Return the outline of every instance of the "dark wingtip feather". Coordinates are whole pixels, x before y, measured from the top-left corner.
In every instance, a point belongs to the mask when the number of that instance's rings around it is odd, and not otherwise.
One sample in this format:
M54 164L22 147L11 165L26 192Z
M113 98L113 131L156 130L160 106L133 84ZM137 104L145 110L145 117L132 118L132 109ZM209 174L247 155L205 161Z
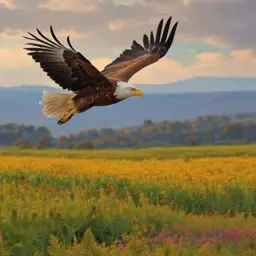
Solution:
M173 16L169 17L165 25L163 34L161 40L161 44L165 43L166 39L168 35L169 30L172 17Z
M64 47L64 45L59 41L54 32L52 25L50 25L50 32L53 38L59 45Z
M169 37L166 42L165 45L167 49L168 50L171 46L173 42L175 35L178 24L178 22L176 22L173 27L169 36Z
M144 48L147 49L149 48L149 40L147 35L145 33L143 36L143 40Z
M67 36L67 42L71 49L76 52L76 51L72 45L70 40L70 36Z
M143 53L144 49L136 40L133 40L133 44L132 44L136 50L140 52L141 50Z
M158 25L156 35L155 43L157 44L161 41L160 40L162 29L164 19L162 18Z
M53 26L52 25L48 26L50 27L50 30L51 34L54 34Z
M29 35L36 39L36 36L30 32L28 32Z
M154 36L153 31L151 31L150 36L150 45L152 46L154 43Z
M22 37L29 40L33 40L35 39L25 36ZM28 32L27 31L27 33L28 33Z
M55 46L59 47L60 45L46 37L38 28L37 32L38 30L38 33L42 38L46 40L47 41L43 41L43 40L36 37L35 38L40 42L52 47L57 47Z

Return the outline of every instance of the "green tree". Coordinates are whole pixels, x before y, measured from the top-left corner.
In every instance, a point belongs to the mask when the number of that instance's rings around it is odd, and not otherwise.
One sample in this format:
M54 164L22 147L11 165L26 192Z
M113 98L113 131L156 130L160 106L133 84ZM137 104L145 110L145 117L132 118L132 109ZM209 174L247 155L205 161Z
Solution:
M47 135L42 135L44 136L40 136L37 140L37 143L40 148L48 147L52 146L52 142L53 138L51 136Z
M196 136L192 135L191 135L187 137L186 136L184 140L185 144L190 145L188 146L193 146L198 144L198 140Z
M13 146L21 149L31 148L32 145L30 144L29 140L22 138L20 139L18 139L13 142Z
M94 147L93 142L89 141L81 141L83 142L78 142L80 143L76 144L75 148L78 149L93 149Z

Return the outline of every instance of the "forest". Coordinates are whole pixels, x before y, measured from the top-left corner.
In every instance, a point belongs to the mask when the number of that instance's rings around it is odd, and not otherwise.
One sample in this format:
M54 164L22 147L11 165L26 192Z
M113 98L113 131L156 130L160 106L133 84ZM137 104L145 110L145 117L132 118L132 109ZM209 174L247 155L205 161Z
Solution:
M31 125L17 124L4 124L0 125L0 147L12 146L22 148L67 148L72 149L115 148L139 148L156 146L183 145L200 145L223 144L231 144L256 143L256 114L240 113L235 115L211 116L200 116L194 120L153 122L152 120L145 120L140 126L129 127L118 129L107 128L97 129L90 129L82 131L76 134L71 134L55 138L47 127L36 127Z

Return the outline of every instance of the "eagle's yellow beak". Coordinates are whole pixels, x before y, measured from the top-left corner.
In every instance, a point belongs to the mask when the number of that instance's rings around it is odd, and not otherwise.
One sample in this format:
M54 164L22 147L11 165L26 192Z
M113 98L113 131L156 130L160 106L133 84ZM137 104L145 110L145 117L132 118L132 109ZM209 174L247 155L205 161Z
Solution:
M144 95L142 91L140 89L136 89L135 94L136 95L140 97L142 97Z

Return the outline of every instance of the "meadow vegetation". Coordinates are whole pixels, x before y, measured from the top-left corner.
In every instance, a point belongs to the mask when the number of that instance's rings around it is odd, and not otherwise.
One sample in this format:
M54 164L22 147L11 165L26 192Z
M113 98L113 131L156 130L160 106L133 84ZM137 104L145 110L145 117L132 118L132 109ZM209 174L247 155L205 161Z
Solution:
M107 150L109 149L81 150L71 149L67 150L59 149L39 149L41 150L30 149L8 148L0 147L0 156L32 156L52 158L52 157L63 158L101 159L126 159L133 160L156 159L164 160L167 159L175 159L179 158L186 159L194 158L217 157L232 157L236 156L251 157L256 156L256 145L252 144L252 145L246 144L248 145L229 145L207 146L174 146L158 147L135 149L115 149Z
M0 236L0 255L30 256L87 255L223 255L256 255L256 146L216 146L214 147L187 147L157 148L138 150L93 150L89 151L43 150L19 150L1 149L0 154L0 221L1 225Z

